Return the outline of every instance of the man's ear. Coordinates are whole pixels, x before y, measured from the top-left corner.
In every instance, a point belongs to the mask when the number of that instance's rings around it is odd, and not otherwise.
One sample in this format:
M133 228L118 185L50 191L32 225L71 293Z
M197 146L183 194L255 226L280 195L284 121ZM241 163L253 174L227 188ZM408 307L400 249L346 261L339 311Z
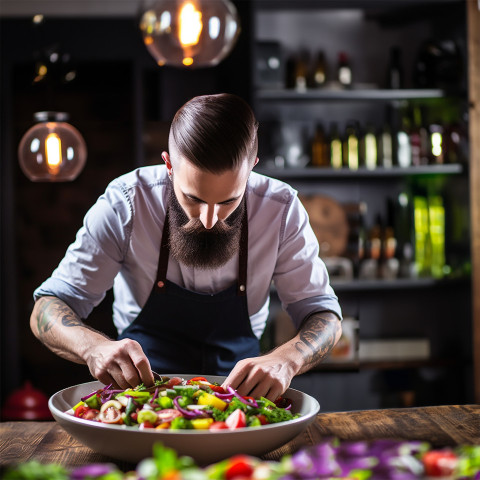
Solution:
M172 166L170 160L169 154L165 151L163 151L161 155L161 156L165 163L167 168L168 174L170 177L172 174Z
M254 167L258 164L259 160L259 159L257 156L254 163Z

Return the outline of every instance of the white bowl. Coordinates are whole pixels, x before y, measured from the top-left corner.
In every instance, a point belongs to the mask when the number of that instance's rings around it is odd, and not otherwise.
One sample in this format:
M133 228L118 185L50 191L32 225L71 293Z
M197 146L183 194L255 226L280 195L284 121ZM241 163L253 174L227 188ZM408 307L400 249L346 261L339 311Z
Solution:
M180 455L189 455L200 465L206 465L240 453L256 456L261 456L285 444L303 431L315 418L320 409L319 403L313 397L294 389L288 389L284 395L292 401L292 413L300 413L301 417L290 421L253 428L244 428L233 430L205 431L199 430L140 430L126 426L105 424L81 419L65 413L80 401L82 397L105 386L97 380L63 389L49 398L49 408L54 418L71 436L98 453L120 460L135 463L152 456L152 447L157 442L174 449ZM205 376L208 381L222 383L225 377L213 376ZM169 377L178 376L188 379L199 375L168 374Z

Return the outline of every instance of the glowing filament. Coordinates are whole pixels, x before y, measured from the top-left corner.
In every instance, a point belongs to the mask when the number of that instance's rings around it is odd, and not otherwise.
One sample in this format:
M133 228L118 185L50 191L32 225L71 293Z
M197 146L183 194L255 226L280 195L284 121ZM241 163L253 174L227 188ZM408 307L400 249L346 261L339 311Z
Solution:
M194 3L186 3L182 8L179 15L179 22L180 26L179 39L182 47L192 46L198 44L200 35L203 27L202 19L202 13L195 9Z
M50 133L47 137L45 142L46 148L46 160L49 170L56 171L58 170L62 160L61 141L59 137L56 133Z

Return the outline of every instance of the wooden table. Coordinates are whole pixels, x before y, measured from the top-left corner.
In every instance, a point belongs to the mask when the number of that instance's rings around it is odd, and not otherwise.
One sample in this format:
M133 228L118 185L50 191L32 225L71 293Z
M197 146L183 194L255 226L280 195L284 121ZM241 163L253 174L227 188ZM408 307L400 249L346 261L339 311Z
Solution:
M369 440L381 438L391 438L405 440L418 440L427 441L437 447L464 444L480 444L480 405L464 405L460 406L438 406L403 409L372 410L336 413L320 413L313 424L303 433L284 446L268 454L264 458L277 461L282 455L293 453L303 447L318 443L322 438L334 436L343 440ZM115 461L96 453L75 440L54 422L0 422L0 466L4 467L31 459L35 459L43 463L57 463L69 468L92 463L114 462L123 471L133 470L135 465Z

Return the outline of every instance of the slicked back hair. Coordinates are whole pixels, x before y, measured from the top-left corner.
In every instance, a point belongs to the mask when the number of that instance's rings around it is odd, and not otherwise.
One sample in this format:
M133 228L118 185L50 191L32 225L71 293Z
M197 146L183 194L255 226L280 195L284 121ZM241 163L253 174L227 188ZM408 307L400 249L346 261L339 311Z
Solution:
M180 108L173 119L170 130L169 141L170 155L177 154L186 159L199 169L216 174L237 168L246 161L253 163L257 156L258 144L257 134L258 123L250 106L241 98L232 94L219 94L194 97Z

